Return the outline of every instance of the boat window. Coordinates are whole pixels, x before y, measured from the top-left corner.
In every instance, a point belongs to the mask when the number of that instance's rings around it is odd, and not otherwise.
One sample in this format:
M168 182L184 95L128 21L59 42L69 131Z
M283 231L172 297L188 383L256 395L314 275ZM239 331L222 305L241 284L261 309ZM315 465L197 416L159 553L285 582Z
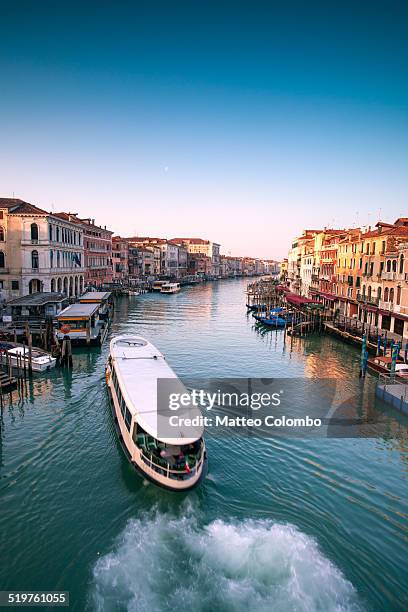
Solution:
M125 402L121 393L119 394L121 395L120 402L121 411L123 418L126 406Z
M132 417L130 412L126 406L125 407L125 423L128 430L129 431L130 431L131 421Z
M133 347L142 347L147 345L146 341L142 339L128 339L130 340L121 339L116 342L116 346L121 347L128 347L126 348Z

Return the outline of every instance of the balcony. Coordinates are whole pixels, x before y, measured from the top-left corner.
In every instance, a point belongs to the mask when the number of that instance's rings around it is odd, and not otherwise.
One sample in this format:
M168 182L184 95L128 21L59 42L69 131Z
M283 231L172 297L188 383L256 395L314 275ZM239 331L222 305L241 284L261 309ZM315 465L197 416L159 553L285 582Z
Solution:
M384 280L388 281L392 281L396 279L396 272L393 272L383 271L381 275L381 279Z
M373 296L369 296L365 294L358 292L357 295L357 301L365 304L369 304L378 306L381 301L380 301L378 297Z

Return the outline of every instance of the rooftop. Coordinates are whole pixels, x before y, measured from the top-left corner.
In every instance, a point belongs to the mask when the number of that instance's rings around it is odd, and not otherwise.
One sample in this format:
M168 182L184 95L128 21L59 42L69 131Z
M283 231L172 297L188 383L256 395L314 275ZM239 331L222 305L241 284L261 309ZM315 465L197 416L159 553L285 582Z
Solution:
M8 208L10 214L17 214L40 215L46 215L51 214L46 211L32 204L17 198L0 198L0 208Z
M42 306L49 303L58 303L63 301L67 299L63 294L55 292L37 292L35 293L10 300L7 304L13 306Z

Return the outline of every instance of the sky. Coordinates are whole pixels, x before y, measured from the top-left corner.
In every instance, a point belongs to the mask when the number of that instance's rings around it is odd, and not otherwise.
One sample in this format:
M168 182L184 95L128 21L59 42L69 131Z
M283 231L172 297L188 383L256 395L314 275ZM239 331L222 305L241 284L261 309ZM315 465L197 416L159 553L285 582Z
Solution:
M177 1L87 2L0 1L0 197L19 197L51 211L77 212L123 236L200 237L219 242L223 253L280 259L285 256L292 239L305 228L340 227L374 224L380 218L389 222L408 212L408 2L391 0L321 1Z

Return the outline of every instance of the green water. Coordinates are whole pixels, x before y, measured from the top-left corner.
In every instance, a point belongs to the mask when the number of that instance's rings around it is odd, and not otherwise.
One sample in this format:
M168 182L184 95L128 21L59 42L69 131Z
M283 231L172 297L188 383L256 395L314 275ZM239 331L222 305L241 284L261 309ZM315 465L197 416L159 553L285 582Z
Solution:
M11 406L6 398L1 423L0 589L58 589L70 591L71 609L156 611L175 610L403 610L408 598L407 563L407 421L394 411L383 409L389 432L398 431L400 439L328 439L208 438L209 475L201 487L187 494L172 494L143 481L129 466L116 439L104 382L104 368L109 345L102 348L75 352L73 373L55 371L49 376L36 376L22 399L15 395ZM118 300L111 333L136 332L146 336L163 351L179 376L330 377L343 378L353 394L360 394L362 382L358 379L358 352L330 337L312 337L284 345L281 333L261 334L254 329L252 317L246 317L244 285L242 281L225 281L186 289L174 296L149 295ZM374 384L369 377L364 385Z

